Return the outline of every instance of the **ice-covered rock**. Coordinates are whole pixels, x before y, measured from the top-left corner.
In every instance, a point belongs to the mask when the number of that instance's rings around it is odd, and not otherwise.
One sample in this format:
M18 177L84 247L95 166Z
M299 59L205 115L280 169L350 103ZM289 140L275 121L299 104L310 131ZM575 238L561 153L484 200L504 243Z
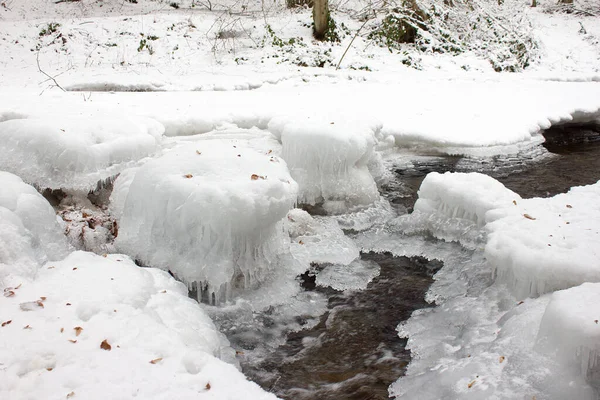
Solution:
M374 155L375 137L381 129L381 125L344 119L304 118L276 117L269 122L268 129L282 142L282 157L286 160L292 176L298 183L300 190L298 202L312 205L322 203L329 213L346 212L349 208L371 204L379 198L378 190L368 167Z
M40 264L48 260L63 258L67 253L69 248L62 228L58 222L55 212L46 199L31 186L23 182L22 179L8 172L0 171L0 285L8 285L9 276L31 279L35 276L35 272Z
M486 175L478 173L455 173L447 172L443 174L432 172L427 175L423 181L418 192L418 197L412 214L399 217L390 224L396 228L406 233L414 233L418 231L429 231L437 238L450 241L457 241L467 247L474 247L483 240L481 228L494 216L489 212L506 207L514 207L520 199L519 195L506 188L503 184Z
M289 252L289 238L284 230L282 221L295 202L297 194L297 184L290 176L285 163L279 157L215 140L185 145L143 165L136 173L129 187L122 214L116 244L120 251L138 258L143 264L169 270L186 283L202 282L200 293L214 295L208 301L217 302L230 296L229 290L250 287L263 280L279 254Z
M95 118L69 117L51 119L47 118L16 119L0 122L0 168L18 175L24 180L41 188L88 190L94 189L98 182L115 175L135 162L156 152L164 129L161 124L151 119L143 118L114 118L103 116Z
M358 259L352 262L348 265L335 264L327 265L322 271L318 272L315 282L317 286L330 287L336 290L344 291L361 290L366 289L368 285L375 277L379 276L380 270L380 266L376 263L372 261L365 261Z
M546 308L540 327L538 335L538 345L540 349L555 355L562 361L577 367L584 378L596 389L600 389L600 283L585 283L579 286L565 290L558 291L552 294L550 302Z
M500 209L493 212L494 221L485 226L488 232L488 242L485 248L485 255L495 269L496 279L500 282L507 284L518 298L532 296L580 285L585 282L600 282L600 249L598 245L600 238L600 182L593 185L572 188L568 193L546 199L538 198L521 200L516 207Z
M99 256L91 253L75 252L63 260L46 264L40 271L35 281L13 288L11 296L0 297L2 313L2 337L0 341L0 356L3 366L0 370L0 399L46 398L125 399L140 397L146 399L275 399L274 395L267 393L249 381L232 365L222 360L234 361L235 353L204 311L192 300L187 297L187 288L163 271L151 268L138 268L128 256L118 255Z

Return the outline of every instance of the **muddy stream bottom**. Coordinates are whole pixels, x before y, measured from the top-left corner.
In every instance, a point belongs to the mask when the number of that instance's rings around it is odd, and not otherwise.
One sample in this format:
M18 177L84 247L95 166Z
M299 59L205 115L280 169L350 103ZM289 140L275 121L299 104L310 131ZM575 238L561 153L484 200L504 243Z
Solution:
M406 340L398 337L396 330L398 323L409 318L412 312L418 309L432 306L424 301L425 294L432 282L432 276L442 266L441 262L417 258L395 257L388 253L381 254L367 253L360 257L380 265L380 275L371 281L366 290L346 294L327 288L315 287L313 277L303 276L305 290L316 290L328 297L328 311L313 328L289 334L286 342L260 363L242 362L243 373L265 389L284 399L354 400L363 399L388 399L388 386L402 376L410 359L410 354L405 348ZM570 187L595 183L600 179L600 141L596 140L600 135L591 132L576 144L572 143L573 132L558 129L546 133L547 143L535 151L535 157L499 157L484 159L472 159L444 156L415 156L411 161L410 168L390 166L398 179L381 188L382 194L401 212L410 212L417 197L417 190L428 172L481 172L492 176L523 197L546 197L568 191ZM230 338L234 347L240 345Z

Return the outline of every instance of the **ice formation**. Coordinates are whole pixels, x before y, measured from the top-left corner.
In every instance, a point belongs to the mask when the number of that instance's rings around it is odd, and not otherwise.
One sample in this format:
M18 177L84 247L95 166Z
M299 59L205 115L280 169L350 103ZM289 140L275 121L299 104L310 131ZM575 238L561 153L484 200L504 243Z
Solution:
M291 249L293 256L302 262L306 265L309 263L327 263L347 265L354 260L359 257L359 250L352 240L344 234L335 219L326 217L313 217L305 211L300 209L292 209L287 216L287 229L292 240Z
M380 271L380 266L376 263L372 261L365 261L358 259L348 265L334 264L328 265L316 275L316 284L319 286L330 287L336 290L345 291L360 290L364 290L373 279L379 275Z
M557 356L568 365L575 365L583 377L596 389L600 389L600 326L599 321L600 283L585 283L579 286L553 293L542 319L538 336L538 346L543 350Z
M418 199L415 204L413 214L402 216L392 221L391 225L409 234L418 231L426 230L432 233L436 238L452 241L457 241L467 247L475 247L483 240L481 228L494 216L491 211L507 207L515 207L520 200L520 196L508 189L501 183L486 175L478 173L452 173L448 172L443 174L432 172L425 177L418 192Z
M35 281L11 288L11 295L1 297L2 311L2 345L0 351L3 367L0 371L0 398L12 399L31 398L50 398L119 399L124 398L165 399L275 399L274 395L267 393L245 378L234 366L222 360L235 361L235 353L207 315L197 303L187 297L187 288L163 271L151 268L139 268L126 256L114 254L105 257L86 252L74 252L63 260L46 264L40 271Z
M271 120L267 128L282 142L282 158L286 160L292 176L298 183L300 190L298 202L312 205L323 203L324 208L331 213L341 213L352 207L371 204L379 198L379 193L368 166L373 157L376 138L381 129L381 124L332 118L328 120L316 117L303 119L284 117L279 117Z
M229 290L251 287L264 279L278 255L289 251L289 239L283 228L283 219L296 201L297 185L288 172L285 162L276 156L237 146L227 141L214 140L185 145L141 166L130 183L122 214L116 246L122 251L135 257L144 264L168 270L188 284L199 283L198 296L214 296L204 299L214 303L230 297Z
M62 229L50 204L31 186L23 182L21 178L7 172L0 171L0 285L8 285L10 281L19 277L26 279L31 279L35 276L38 266L45 261L61 258L66 254L69 248Z
M497 280L507 284L518 298L538 295L579 285L585 282L600 282L600 249L598 245L600 238L600 206L598 202L600 195L600 182L593 185L572 188L569 192L547 199L536 198L519 201L517 206L494 211L494 221L485 226L488 232L488 242L485 248L485 254L489 261L495 268Z
M93 118L73 117L16 119L0 122L0 168L18 175L24 180L41 188L87 190L95 189L97 183L114 175L133 163L156 152L164 129L160 123L146 118L113 118L105 116L97 116Z

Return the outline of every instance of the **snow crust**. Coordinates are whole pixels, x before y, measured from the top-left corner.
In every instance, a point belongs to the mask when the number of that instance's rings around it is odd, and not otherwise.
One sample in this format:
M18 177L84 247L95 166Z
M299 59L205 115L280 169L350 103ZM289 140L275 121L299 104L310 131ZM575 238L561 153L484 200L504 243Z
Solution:
M207 141L177 148L139 168L130 184L121 219L116 246L122 251L135 257L145 264L172 271L178 278L189 284L200 282L208 286L207 292L228 297L227 290L251 287L264 280L278 254L287 252L289 240L283 229L283 220L295 202L298 186L289 175L285 162L278 157L233 145L225 141Z
M157 152L161 136L164 130L161 124L147 118L113 118L105 116L93 118L72 117L17 119L0 122L0 168L18 175L27 182L41 188L87 190L94 189L99 181L109 178L136 161Z
M374 147L376 143L376 135L382 129L380 125L367 125L358 121L333 119L329 122L319 118L299 120L281 117L270 120L269 130L280 139L282 146L282 157L286 160L293 178L298 182L300 189L298 199L300 203L311 204L324 203L324 207L329 211L345 210L353 206L368 205L379 198L379 192L367 166L374 154Z
M567 364L575 364L583 377L597 388L600 386L600 331L598 311L598 304L600 304L600 283L585 283L579 286L553 293L542 319L538 335L538 345L542 350L559 357Z
M572 188L568 193L558 195L548 199L533 198L520 201L517 206L494 211L494 221L486 226L489 237L485 250L485 255L494 267L497 280L508 285L518 298L534 296L579 285L585 282L600 282L600 250L597 245L600 238L600 208L598 201L600 194L600 182L593 185Z
M235 366L221 360L234 361L234 352L206 314L195 302L187 297L187 288L170 277L166 272L151 268L139 268L126 256L115 254L104 257L84 252L74 252L63 260L46 264L32 283L24 282L18 287L10 288L13 295L1 298L4 322L0 344L0 353L4 366L0 372L0 397L9 399L79 397L89 399L121 398L172 399L213 398L226 399L275 399L273 395L263 391L255 384L247 381Z
M31 186L23 182L20 177L0 170L0 285L10 285L19 279L33 279L39 266L46 261L62 258L67 254L69 247L55 213L49 203Z

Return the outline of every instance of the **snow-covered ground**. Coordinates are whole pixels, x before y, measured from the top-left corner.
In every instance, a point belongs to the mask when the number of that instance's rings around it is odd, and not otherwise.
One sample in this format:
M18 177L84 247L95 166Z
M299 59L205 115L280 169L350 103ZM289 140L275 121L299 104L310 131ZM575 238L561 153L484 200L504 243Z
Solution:
M330 263L317 277L316 284L342 290L360 290L380 272L376 266L356 259L362 249L446 259L427 297L439 306L416 314L400 327L415 357L404 376L389 391L400 398L594 398L598 382L598 317L591 305L597 303L600 257L596 248L600 226L599 185L579 188L551 199L522 199L491 178L470 174L430 174L422 185L414 214L398 217L376 186L387 179L385 156L403 151L484 156L514 154L542 143L541 130L558 124L600 122L600 21L595 17L548 13L506 0L510 7L522 7L537 41L537 57L522 74L495 73L489 61L473 50L455 55L379 48L363 34L352 39L363 23L354 12L367 2L331 2L341 42L316 43L311 37L311 12L308 8L286 9L284 2L236 2L85 0L78 1L2 0L0 7L0 231L0 398L165 398L264 399L275 398L239 373L236 353L213 321L229 314L242 327L256 312L267 309L285 325L280 331L302 329L292 318L299 314L317 316L326 309L325 297L301 291L295 278L316 263ZM464 246L441 242L427 248L412 237L423 231ZM221 304L219 313L186 297L189 289L207 303ZM317 207L333 217L311 216L295 206ZM352 241L341 229L366 232ZM55 210L39 192L47 188L46 198L56 197Z

